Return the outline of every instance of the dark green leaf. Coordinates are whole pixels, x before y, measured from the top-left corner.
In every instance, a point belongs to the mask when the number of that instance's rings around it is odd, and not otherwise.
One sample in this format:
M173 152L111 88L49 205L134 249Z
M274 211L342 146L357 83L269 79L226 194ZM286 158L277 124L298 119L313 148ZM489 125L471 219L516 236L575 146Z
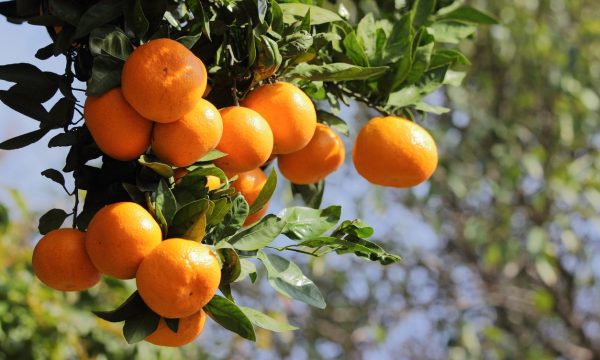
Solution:
M92 311L95 315L104 320L111 322L121 322L139 315L147 311L148 307L147 306L142 299L138 291L134 291L119 307L111 311Z
M115 26L111 25L107 25L102 27L93 29L89 38L89 44L91 53L96 56L102 54L108 55L122 61L126 60L129 55L133 50L133 48L126 34L122 30Z
M60 171L53 169L45 169L41 174L41 175L46 177L59 184L64 186L65 184L65 180L63 175Z
M204 156L198 161L203 162L208 162L227 156L227 154L220 151L216 149L214 149Z
M53 230L60 228L64 221L69 215L64 210L60 209L51 209L39 218L39 222L38 229L40 234L44 235Z
M435 5L436 0L415 0L412 11L413 15L413 27L419 27L426 23L428 18L434 11Z
M179 320L181 319L175 319L163 318L168 328L175 333L177 333L179 328Z
M17 83L7 91L0 91L0 100L6 105L16 111L35 120L42 122L49 120L50 116L46 109L41 105L40 100L34 97L30 94L24 94Z
M130 0L125 3L124 13L126 25L131 29L138 39L143 39L147 32L149 28L149 23L143 12L142 4L141 0Z
M199 34L180 37L176 40L185 46L189 49L191 49L197 42L201 37L202 35L200 32Z
M222 247L215 250L219 256L221 260L222 265L221 272L221 284L229 284L233 282L240 276L241 272L241 266L240 259L237 253L233 248L229 247ZM224 242L220 243L223 244Z
M369 67L369 59L366 53L355 32L351 32L344 38L343 43L345 50L345 54L349 57L353 64L360 66Z
M254 329L251 322L235 303L225 298L218 295L215 295L208 304L204 307L204 311L216 322L225 328L249 340L254 341L256 340Z
M250 308L241 306L239 307L254 325L267 330L275 332L284 332L291 331L299 329L298 328L287 323L279 321L255 309Z
M287 77L315 81L339 81L362 80L374 79L383 75L389 68L385 66L381 67L363 67L342 63L334 63L322 65L317 65L302 63L286 74Z
M268 275L268 280L273 288L282 294L310 305L322 309L326 307L324 299L316 285L309 279L303 275L299 267L292 262L276 254L269 254L259 251L256 257L265 265Z
M481 11L469 6L462 6L448 13L443 14L436 19L443 20L460 21L476 23L492 25L498 23L497 19L494 15Z
M277 217L277 216L270 214L261 219L258 223L234 235L229 241L236 249L246 251L251 251L260 249L274 241L276 237L280 235L286 223Z
M324 190L325 184L324 180L320 182L315 184L305 185L291 184L292 195L296 195L299 194L302 198L306 206L317 209L320 207L322 201Z
M337 116L331 113L321 110L317 110L317 118L319 122L325 124L331 128L336 130L346 136L349 136L349 129L347 123L343 120Z
M87 84L87 95L96 96L102 95L113 88L119 86L121 79L121 74L122 62L108 55L101 55L95 57L93 62L92 75Z
M341 206L331 206L322 210L303 207L295 207L284 209L279 215L281 219L286 223L282 233L294 240L307 240L311 238L320 236L339 222L341 214Z
M475 32L477 27L475 25L466 23L447 21L443 21L441 22L437 22L431 25L429 28L435 38L436 42L455 44L458 44L462 40L467 38Z
M37 50L35 57L41 60L45 60L53 56L53 54L54 44L52 43L50 44Z
M123 329L123 334L127 342L131 344L139 342L143 340L151 334L157 329L160 320L160 316L151 311L146 311L126 320Z
M78 24L80 18L84 11L84 5L80 1L74 0L52 0L52 5L50 9L51 14L74 26Z
M62 128L68 125L72 121L75 110L75 101L65 98L60 98L57 102L52 108L49 113L50 121L42 122L42 127L54 129L58 128Z
M76 40L90 33L95 28L99 27L108 23L122 15L123 9L123 0L104 0L96 3L86 10L82 15L78 22L74 37Z
M272 170L268 177L266 182L255 200L250 208L249 213L250 215L255 213L261 210L270 200L276 188L277 182L277 175L275 171L276 170Z
M0 150L12 150L21 148L27 146L36 142L49 132L49 129L40 129L6 140L0 143Z
M159 208L167 223L170 224L174 217L177 210L177 203L175 198L165 179L161 179L157 190L155 203L157 208Z
M429 66L429 70L440 66L449 65L451 66L456 65L470 65L470 61L460 52L456 50L452 49L437 49L434 53L432 57Z
M184 235L198 220L201 216L205 215L208 209L209 205L209 200L202 199L187 204L179 209L175 214L170 228L170 235L175 236L180 235Z

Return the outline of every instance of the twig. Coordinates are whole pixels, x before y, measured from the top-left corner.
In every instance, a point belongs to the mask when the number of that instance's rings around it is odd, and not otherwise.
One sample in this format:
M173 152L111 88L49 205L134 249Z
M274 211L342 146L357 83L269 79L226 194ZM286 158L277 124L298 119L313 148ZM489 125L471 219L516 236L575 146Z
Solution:
M73 191L73 195L75 196L75 201L73 209L73 214L72 212L73 218L73 223L72 227L76 229L77 223L78 210L79 202L78 188L76 185Z

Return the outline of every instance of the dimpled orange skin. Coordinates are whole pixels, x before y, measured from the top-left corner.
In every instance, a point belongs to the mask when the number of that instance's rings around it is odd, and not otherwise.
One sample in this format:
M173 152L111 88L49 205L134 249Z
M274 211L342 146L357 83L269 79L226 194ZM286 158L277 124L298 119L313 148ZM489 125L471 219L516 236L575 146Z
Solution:
M195 241L173 238L164 241L143 260L136 275L136 281L139 294L147 305L160 316L168 318L181 318L189 316L197 312L212 299L218 288L221 276L220 266L218 260L208 247Z
M344 145L340 137L332 130L328 127L322 124L317 124L317 128L313 137L307 146L296 152L289 154L279 155L278 160L278 166L283 176L293 183L306 185L316 183L324 179L330 174L336 170L343 164L345 157L345 152Z
M161 38L149 41L136 49L125 62L121 77L123 94L132 107L145 117L156 122L166 123L176 121L192 110L204 93L207 83L207 74L206 69L202 61L183 45L174 40Z
M99 97L90 96L86 99L84 107L84 117L86 125L99 148L107 155L117 160L128 161L136 159L146 151L150 144L151 134L153 123L139 114L125 101L120 88L115 88Z
M217 146L221 138L223 131L223 125L220 113L211 103L200 98L195 108L177 121L172 123L157 123L154 127L152 134L152 150L158 158L175 166L180 167L188 166L197 161Z
M231 184L234 189L242 194L250 206L254 203L267 181L267 177L260 168L256 168L256 169L238 174L238 179ZM267 213L270 202L268 202L260 211L248 216L244 223L244 226L252 225L258 221Z
M156 345L163 346L176 347L185 345L191 342L199 336L203 329L206 319L206 315L202 309L200 311L188 317L180 319L177 333L173 332L167 325L164 319L161 318L157 329L144 340Z
M266 120L259 114L253 110L243 107L234 106L220 109L223 122L223 135L217 149L229 155L215 160L213 163L226 172L236 173L248 171L258 167L267 161L273 150L273 134Z
M130 279L134 277L141 262L153 249L161 243L162 237L161 229L150 213L141 206L132 202L120 202L106 206L98 211L89 224L86 239L86 248L91 260L98 270L104 274L121 279Z
M85 233L78 230L66 228L51 231L42 238L37 244L34 250L32 258L33 271L42 282L51 288L62 291L83 291L93 286L99 282L100 278L100 273L94 266L88 256L85 249Z
M248 96L243 100L242 105L258 112L267 120L273 132L274 140L273 154L287 154L300 150L308 144L314 133L317 122L315 107L309 97L299 88L289 83L283 82L278 82L271 84L264 85L250 92Z
M415 186L429 179L435 171L438 161L438 154L435 141L427 131L416 123L400 117L377 117L370 120L363 128L358 135L353 150L353 159L355 167L359 174L372 183L383 186L406 188Z

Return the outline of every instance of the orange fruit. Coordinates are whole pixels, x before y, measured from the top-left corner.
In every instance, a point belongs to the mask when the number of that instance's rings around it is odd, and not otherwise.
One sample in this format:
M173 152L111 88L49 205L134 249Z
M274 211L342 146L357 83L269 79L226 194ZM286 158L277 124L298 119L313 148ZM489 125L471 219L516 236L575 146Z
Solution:
M223 135L217 149L229 155L214 160L215 165L228 172L237 173L251 170L258 167L268 160L273 148L273 134L268 124L262 116L253 110L243 107L234 106L225 108L220 110L221 115L223 122Z
M33 252L32 260L33 270L36 276L46 285L57 290L66 291L81 291L90 288L100 281L100 273L94 266L89 258L85 248L85 233L75 229L64 228L51 231L43 237L37 244Z
M317 123L316 110L310 98L299 88L289 83L283 82L279 82L271 84L264 85L250 92L247 97L243 100L242 105L256 111L266 119L273 131L274 141L273 153L278 154L292 153L301 149L307 145L313 136Z
M239 192L246 200L250 206L254 203L267 181L267 177L260 168L256 168L256 169L238 174L238 179L231 184L232 188ZM244 223L244 226L248 226L257 222L265 215L269 206L268 202L262 209L255 213L248 216Z
M175 40L162 38L149 41L133 51L125 63L122 72L121 79L123 94L132 107L145 117L154 121L163 123L176 121L192 110L204 93L207 82L207 73L203 62L184 46Z
M161 318L157 329L145 339L146 341L156 345L163 346L177 347L185 345L191 342L199 336L203 329L206 319L206 315L202 309L196 313L187 317L179 319L178 329L176 333L169 328L163 318Z
M120 88L115 88L98 97L91 96L87 97L84 107L84 117L86 125L99 148L107 155L117 160L126 161L132 160L137 158L146 151L150 144L151 134L153 123L140 115L126 102Z
M358 135L353 150L353 162L358 173L370 182L378 185L403 188L415 186L429 179L435 171L438 161L438 154L435 141L426 130L414 122L400 117L375 117L364 126Z
M207 175L206 177L207 181L206 187L207 186L209 190L214 190L218 188L221 184L221 181L219 177L211 175ZM183 168L179 168L174 171L174 179L176 184L178 184L184 176L186 176L189 172L187 169Z
M150 213L141 206L132 202L120 202L106 206L98 211L92 219L88 227L86 239L86 248L92 262L100 272L121 279L129 279L134 277L141 262L153 249L161 243L162 237L161 229Z
M160 316L168 318L181 318L189 316L199 311L210 301L217 290L220 282L221 272L219 262L208 246L196 242L177 238L173 238L164 241L151 252L142 262L136 274L136 281L139 294L147 305Z
M345 157L345 152L344 145L340 137L330 128L322 124L317 124L317 128L313 137L306 147L296 152L289 154L283 154L278 156L278 165L282 175L295 184L310 184L319 182L336 170L343 164Z
M185 115L178 121L170 123L157 123L154 127L152 134L152 150L158 158L175 166L182 167L189 166L201 158L216 147L220 140L223 132L223 125L219 111L209 102L200 98L194 109Z

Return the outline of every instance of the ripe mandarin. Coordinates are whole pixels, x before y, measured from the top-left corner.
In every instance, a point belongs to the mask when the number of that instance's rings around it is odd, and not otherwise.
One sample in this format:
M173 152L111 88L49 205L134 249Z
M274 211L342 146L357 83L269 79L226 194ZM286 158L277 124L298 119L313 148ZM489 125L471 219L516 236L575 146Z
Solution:
M237 173L251 170L258 167L267 161L272 152L273 146L273 134L268 124L262 116L253 110L244 107L235 106L225 108L220 110L223 122L223 135L217 149L228 155L214 161L215 165L228 172Z
M206 69L202 61L183 45L174 40L162 38L149 41L135 49L126 61L123 68L121 79L123 94L132 107L145 117L154 121L164 123L176 121L192 110L204 93L207 82L207 74Z
M40 240L35 247L32 258L33 271L40 280L48 286L57 290L66 291L81 291L90 288L100 281L100 273L94 266L89 258L85 248L85 233L78 230L66 228L51 231Z
M429 179L437 167L438 157L437 147L434 140L426 130L414 122L398 117L377 117L370 120L363 128L358 135L353 150L353 159L355 167L359 174L370 182L378 185L402 188L415 186Z
M344 145L340 137L332 130L328 127L322 124L317 124L317 128L313 137L307 146L296 152L289 154L278 155L278 166L283 176L293 183L298 184L310 184L319 182L336 170L343 164L345 157Z
M254 203L267 181L267 177L259 167L250 171L244 172L238 174L238 179L231 184L232 188L241 193L250 206ZM260 220L266 213L268 211L269 203L266 203L264 207L255 213L248 216L244 222L244 226L248 226L253 224Z
M168 318L180 318L189 316L201 310L212 298L218 288L221 276L220 264L208 246L189 240L175 238L164 241L151 252L142 262L136 274L136 281L139 294L147 305L160 316Z
M175 166L182 167L189 166L201 158L216 147L220 140L223 132L223 125L219 111L209 102L200 98L194 109L185 115L178 121L171 123L157 123L154 127L152 134L152 150L158 158Z
M164 318L161 318L157 329L144 340L156 345L162 346L177 347L185 345L191 342L199 336L203 329L206 319L206 315L202 309L196 313L187 317L179 319L178 331L175 334L167 325Z
M126 161L134 160L146 151L150 144L151 133L153 123L139 114L125 101L120 88L115 88L98 97L90 96L86 99L84 107L84 117L86 125L99 148L107 155L117 160Z
M243 100L242 105L256 111L264 117L273 131L274 141L273 154L285 154L297 151L306 146L313 136L317 124L315 107L310 99L301 89L287 82L278 82L271 84L264 85L250 92L247 97Z
M132 202L119 202L104 207L97 212L89 224L86 239L86 249L93 263L100 272L121 279L129 279L134 277L138 267L144 258L157 246L162 242L162 236L161 229L150 213L141 206Z

